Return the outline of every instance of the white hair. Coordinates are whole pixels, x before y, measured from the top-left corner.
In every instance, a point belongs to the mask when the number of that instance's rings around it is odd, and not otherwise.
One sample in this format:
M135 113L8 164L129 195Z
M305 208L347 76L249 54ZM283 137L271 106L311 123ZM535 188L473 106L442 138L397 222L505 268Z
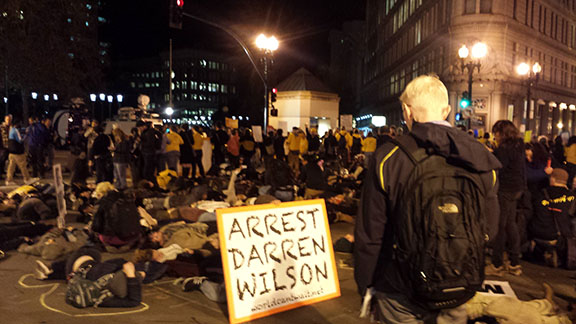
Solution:
M434 75L422 75L412 80L406 87L399 99L400 99L402 103L410 107L416 117L439 113L440 112L449 105L448 92L444 84L440 81L438 77Z

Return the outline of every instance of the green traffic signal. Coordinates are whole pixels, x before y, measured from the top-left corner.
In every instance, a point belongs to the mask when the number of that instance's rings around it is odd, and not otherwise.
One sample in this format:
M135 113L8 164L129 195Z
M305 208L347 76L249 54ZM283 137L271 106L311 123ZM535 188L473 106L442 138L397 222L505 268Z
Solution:
M460 101L460 107L464 109L468 107L469 105L470 107L470 101L468 99L464 98L463 97Z

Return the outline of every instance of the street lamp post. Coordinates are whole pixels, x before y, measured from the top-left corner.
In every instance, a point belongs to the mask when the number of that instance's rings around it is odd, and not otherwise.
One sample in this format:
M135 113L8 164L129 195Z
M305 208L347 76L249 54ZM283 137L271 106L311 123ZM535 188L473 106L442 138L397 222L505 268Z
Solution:
M269 70L269 64L273 64L272 57L273 52L278 49L279 43L277 39L274 36L268 37L261 33L256 39L256 45L263 53L263 58L262 58L264 73L264 93L265 91L264 100L265 102L264 107L263 134L267 133L268 120L269 104L269 76L268 78Z
M527 87L526 104L524 111L523 118L523 122L526 115L530 113L531 92L531 88L536 85L539 80L540 75L542 68L540 64L536 61L531 67L528 63L522 62L516 67L516 71L519 76L526 78Z
M461 60L461 69L463 73L466 69L468 73L468 98L471 104L472 102L472 93L473 75L475 68L480 72L481 65L480 60L486 56L487 52L487 48L486 44L481 42L476 42L473 46L470 54L470 50L464 45L459 49L458 54Z

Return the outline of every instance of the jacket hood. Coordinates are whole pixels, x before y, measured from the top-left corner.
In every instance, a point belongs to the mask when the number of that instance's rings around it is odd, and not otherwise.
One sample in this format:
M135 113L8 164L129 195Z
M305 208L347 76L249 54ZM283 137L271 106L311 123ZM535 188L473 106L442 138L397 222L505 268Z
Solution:
M501 168L502 166L498 159L481 143L474 138L456 128L429 123L414 123L411 134L425 147L433 148L434 152L446 158L449 162L481 172L486 172L492 170Z

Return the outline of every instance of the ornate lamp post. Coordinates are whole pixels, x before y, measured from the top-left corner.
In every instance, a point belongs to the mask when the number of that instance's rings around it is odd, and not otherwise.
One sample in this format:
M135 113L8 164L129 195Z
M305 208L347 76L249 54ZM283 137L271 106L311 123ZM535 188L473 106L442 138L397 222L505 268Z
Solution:
M265 93L264 97L265 103L264 108L263 133L267 134L268 119L269 103L269 95L270 97L269 88L270 90L268 77L269 71L269 65L273 64L272 56L274 51L278 49L279 43L277 39L273 36L268 37L261 33L256 39L256 45L263 53L262 61L264 70L264 89Z
M536 61L531 67L527 62L523 62L518 64L516 68L516 73L521 77L526 79L527 89L526 102L526 106L524 109L523 119L528 114L530 110L531 94L531 88L536 85L539 80L540 75L542 68L540 64ZM563 127L560 127L561 123L558 125L560 129Z

